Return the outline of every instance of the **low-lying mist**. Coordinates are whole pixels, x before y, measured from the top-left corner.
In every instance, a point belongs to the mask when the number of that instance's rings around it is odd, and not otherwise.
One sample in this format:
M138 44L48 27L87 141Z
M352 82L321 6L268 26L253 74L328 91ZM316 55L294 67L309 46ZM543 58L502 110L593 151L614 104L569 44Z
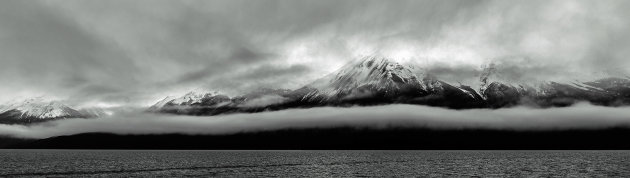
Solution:
M382 106L341 108L327 107L304 109L295 109L279 111L248 114L237 114L214 116L188 116L145 113L141 112L121 114L95 119L67 119L26 126L18 125L0 125L0 135L24 138L44 138L56 136L93 132L100 132L122 134L163 134L170 133L193 134L228 134L240 132L251 132L284 129L346 127L369 128L409 127L437 129L486 129L531 130L582 129L598 129L630 126L630 107L607 107L584 104L579 104L571 107L542 109L519 107L493 110L487 109L455 110L432 107L412 105L390 105Z

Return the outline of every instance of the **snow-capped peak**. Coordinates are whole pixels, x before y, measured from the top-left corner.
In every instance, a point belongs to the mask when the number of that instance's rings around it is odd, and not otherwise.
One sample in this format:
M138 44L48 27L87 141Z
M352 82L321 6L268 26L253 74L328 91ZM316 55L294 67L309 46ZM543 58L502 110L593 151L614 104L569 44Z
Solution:
M176 98L170 101L170 103L178 105L185 103L189 104L200 103L201 103L203 98L212 95L212 93L208 92L196 91L192 91L179 98Z
M343 67L336 72L314 82L310 86L321 90L321 92L330 95L349 92L351 90L365 86L370 86L376 89L398 89L402 85L418 85L422 90L426 89L426 85L414 74L411 67L400 64L390 59L379 56L366 56Z
M46 101L41 98L34 98L23 101L11 104L4 107L0 112L1 113L12 111L17 112L19 118L34 118L45 119L54 118L73 117L77 117L81 115L79 112L57 101Z

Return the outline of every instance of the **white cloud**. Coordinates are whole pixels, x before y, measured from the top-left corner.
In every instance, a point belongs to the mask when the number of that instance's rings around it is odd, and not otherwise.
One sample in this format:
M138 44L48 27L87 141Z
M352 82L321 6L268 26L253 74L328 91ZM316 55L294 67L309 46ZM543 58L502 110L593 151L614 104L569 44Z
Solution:
M394 105L367 107L338 108L328 107L305 109L295 109L271 112L198 117L192 116L163 115L144 113L126 114L96 119L69 119L29 126L11 125L0 125L0 135L5 135L30 138L44 138L54 136L93 132L100 132L124 134L149 134L172 133L197 134L227 134L245 131L259 131L292 128L314 128L347 126L352 127L365 127L382 128L391 126L432 128L443 129L461 129L465 128L480 129L546 130L551 129L592 129L614 127L630 127L630 108L624 107L617 108L596 106L585 104L579 104L572 107L547 109L517 108L490 110L486 109L454 110L422 106L408 105Z
M239 106L244 107L262 107L271 105L275 104L279 104L287 101L288 99L278 95L266 95L256 98L250 100Z

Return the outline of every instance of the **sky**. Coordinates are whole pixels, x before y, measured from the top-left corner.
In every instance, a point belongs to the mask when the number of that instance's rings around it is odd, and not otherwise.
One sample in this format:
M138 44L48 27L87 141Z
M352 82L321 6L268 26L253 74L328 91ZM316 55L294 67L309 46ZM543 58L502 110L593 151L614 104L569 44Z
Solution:
M233 96L260 88L277 88L296 89L335 70L360 56L378 54L392 58L399 62L417 65L440 77L457 80L478 75L482 66L492 63L504 67L504 72L512 78L540 79L577 77L584 80L605 76L628 76L630 66L630 10L630 1L622 0L540 0L518 1L448 0L381 1L377 0L197 0L107 0L2 0L0 6L0 103L32 97L43 96L64 101L75 106L148 106L169 95L178 95L194 89L213 90Z

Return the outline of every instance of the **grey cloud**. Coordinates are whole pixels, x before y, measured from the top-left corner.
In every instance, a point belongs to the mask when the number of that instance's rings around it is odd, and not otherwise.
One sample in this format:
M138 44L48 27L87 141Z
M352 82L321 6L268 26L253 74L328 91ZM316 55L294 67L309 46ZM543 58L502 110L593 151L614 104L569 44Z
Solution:
M257 66L254 64L263 60L268 60L275 55L271 54L252 50L245 48L236 48L225 60L214 62L211 64L206 64L203 68L196 70L192 71L188 71L174 80L169 82L161 85L169 85L185 83L190 82L197 82L205 80L214 76L219 76L228 78L230 77L225 75L240 75L232 73L240 68L249 68L253 66Z
M122 87L136 82L133 77L134 67L129 65L126 56L117 49L95 39L80 29L74 22L69 20L64 16L48 9L43 5L30 1L7 1L2 3L0 19L0 23L5 24L0 27L1 36L0 49L2 64L0 70L4 73L0 79L3 83L17 83L13 86L19 89L36 90L43 92L68 94L75 91L84 85L96 83L106 83L112 87ZM13 92L3 92L3 95L12 96Z
M440 65L435 65L425 68L426 72L430 74L438 77L443 80L453 82L466 82L461 80L477 80L480 76L481 72L482 74L481 68L471 67L455 67Z
M411 58L432 73L437 73L456 82L461 77L474 75L480 65L495 62L507 66L504 73L512 78L585 77L594 77L596 72L605 75L628 75L630 26L628 22L630 3L622 0L586 1L522 1L518 2L481 0L370 1L356 0L336 1L330 0L302 1L266 0L259 1L229 0L195 1L142 0L136 1L67 1L49 0L23 1L9 0L0 2L0 60L0 81L8 85L0 88L0 101L6 101L18 95L51 95L79 102L111 98L129 98L131 103L143 103L160 94L200 87L241 92L263 87L294 89L332 71L359 55L376 52L401 58ZM526 63L509 56L530 58Z
M309 67L302 65L295 65L286 67L282 67L271 65L264 65L253 69L247 72L242 73L241 75L236 78L241 79L251 79L257 81L268 79L273 79L280 76L296 77L309 71Z
M309 66L299 65L286 66L278 65L262 64L258 66L251 66L248 68L244 68L245 71L237 71L218 73L213 77L207 77L208 72L204 71L197 71L202 74L198 77L206 77L201 86L204 88L215 90L227 95L235 96L243 94L257 89L264 88L284 89L302 85L304 81L295 81L302 75L304 75L310 72ZM196 80L187 80L191 82Z
M548 109L516 108L493 110L480 109L466 110L453 110L423 106L405 105L394 105L367 107L337 108L329 107L305 109L298 109L250 114L239 114L201 117L191 116L160 115L144 113L130 113L97 119L69 119L29 126L11 125L0 125L0 135L4 135L28 138L42 138L63 135L92 132L102 132L124 134L149 134L172 133L195 134L223 134L295 128L358 127L384 128L391 127L412 127L442 129L503 129L526 130L585 129L597 129L613 127L630 127L630 110L626 108L616 108L596 106L582 104L572 107ZM471 114L477 117L470 118Z
M282 103L287 101L289 99L278 95L265 95L258 98L255 98L246 102L247 103L242 104L241 107L258 107L269 106L269 105Z
M246 48L242 47L244 48L239 48L234 50L230 58L232 59L249 61L254 60L258 60L265 59L269 58L273 56L273 54L258 52L254 51L250 49Z

